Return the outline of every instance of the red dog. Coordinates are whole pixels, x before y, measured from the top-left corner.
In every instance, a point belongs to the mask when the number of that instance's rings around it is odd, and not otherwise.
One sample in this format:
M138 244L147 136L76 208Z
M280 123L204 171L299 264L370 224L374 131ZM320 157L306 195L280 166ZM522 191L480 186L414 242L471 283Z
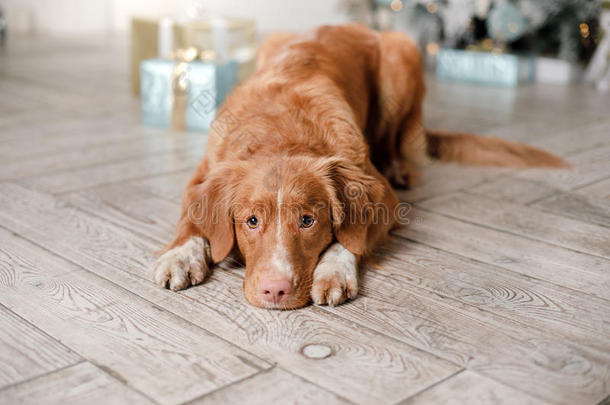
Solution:
M260 49L256 72L248 82L235 89L222 108L210 134L206 153L185 191L182 214L174 239L154 265L154 279L157 284L179 290L202 282L213 264L222 260L233 250L246 261L244 291L249 302L260 307L290 309L310 303L336 305L356 296L358 288L357 273L359 260L396 224L395 210L399 202L389 182L402 187L413 185L417 178L416 168L426 163L429 157L475 164L514 166L566 166L561 159L528 146L468 135L448 135L426 132L422 127L422 102L425 90L420 57L415 45L406 35L391 32L381 33L359 26L324 26L305 36L277 34L267 39Z

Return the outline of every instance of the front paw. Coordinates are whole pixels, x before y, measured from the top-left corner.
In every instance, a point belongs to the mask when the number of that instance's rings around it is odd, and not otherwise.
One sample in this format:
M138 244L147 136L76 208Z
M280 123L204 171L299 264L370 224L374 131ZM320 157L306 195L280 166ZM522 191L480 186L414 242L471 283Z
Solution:
M199 237L191 237L182 245L172 248L159 257L153 267L153 278L154 282L162 287L176 291L184 289L191 285L196 285L202 282L209 271L211 267L212 263L209 243L206 239Z
M331 306L339 305L348 299L355 298L358 292L357 271L357 259L354 255L338 243L334 243L324 254L321 258L314 272L314 279L311 294L313 302L317 305L322 305L327 304Z

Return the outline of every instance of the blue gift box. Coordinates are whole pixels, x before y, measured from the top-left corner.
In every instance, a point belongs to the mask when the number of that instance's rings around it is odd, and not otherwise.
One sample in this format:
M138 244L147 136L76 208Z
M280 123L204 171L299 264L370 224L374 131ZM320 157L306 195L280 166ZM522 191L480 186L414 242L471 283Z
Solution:
M461 81L492 85L513 87L522 82L531 81L534 76L534 65L532 57L523 57L512 54L484 52L443 48L438 52L436 64L436 74L440 79Z
M185 114L186 129L208 131L218 109L237 81L237 64L234 60L221 64L211 62L193 61L188 63L159 58L142 61L140 65L142 124L160 127L172 127L172 116Z

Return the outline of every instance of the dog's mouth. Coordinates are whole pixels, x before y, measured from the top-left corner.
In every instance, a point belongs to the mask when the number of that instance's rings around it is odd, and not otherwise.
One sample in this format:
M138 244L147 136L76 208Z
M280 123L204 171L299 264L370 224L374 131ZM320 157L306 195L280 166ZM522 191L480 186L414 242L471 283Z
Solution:
M300 306L292 305L289 303L265 303L264 309L277 310L288 310L297 309L301 307L303 306Z
M297 309L302 308L310 304L311 300L309 297L307 300L299 300L301 301L293 300L289 301L291 302L271 303L265 303L264 308L272 310L293 310Z

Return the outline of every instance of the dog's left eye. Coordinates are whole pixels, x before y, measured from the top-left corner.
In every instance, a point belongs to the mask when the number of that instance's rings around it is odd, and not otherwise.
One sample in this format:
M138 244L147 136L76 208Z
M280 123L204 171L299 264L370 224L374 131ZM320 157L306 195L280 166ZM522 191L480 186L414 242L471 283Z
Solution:
M304 228L308 228L312 226L313 225L315 221L313 217L308 215L305 215L301 217L300 226Z
M249 228L253 229L257 228L258 224L258 219L255 217L257 216L252 216L248 218L246 222L249 227Z

